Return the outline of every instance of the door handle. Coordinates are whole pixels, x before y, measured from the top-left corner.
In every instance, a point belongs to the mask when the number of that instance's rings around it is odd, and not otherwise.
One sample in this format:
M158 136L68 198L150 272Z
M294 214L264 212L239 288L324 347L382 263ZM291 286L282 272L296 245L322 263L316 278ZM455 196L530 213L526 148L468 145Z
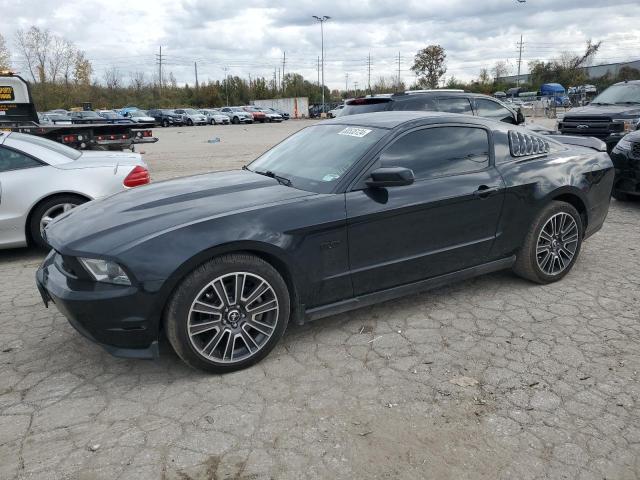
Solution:
M500 187L498 186L494 186L480 185L477 190L473 192L474 197L475 196L483 199L498 193Z

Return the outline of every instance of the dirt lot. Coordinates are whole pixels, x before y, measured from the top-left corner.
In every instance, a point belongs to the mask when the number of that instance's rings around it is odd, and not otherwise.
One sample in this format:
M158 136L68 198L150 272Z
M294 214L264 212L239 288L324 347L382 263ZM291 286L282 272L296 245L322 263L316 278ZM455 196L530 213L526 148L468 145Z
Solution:
M640 472L640 203L613 203L604 229L586 242L574 270L562 282L548 286L534 285L503 272L289 329L280 345L258 367L225 376L209 376L186 368L165 343L158 361L115 359L81 337L54 308L44 309L34 284L34 272L43 255L29 250L0 252L0 479L315 479L335 478L440 479L637 479ZM238 166L308 122L289 121L279 125L263 125L158 129L159 143L145 149L154 180ZM221 143L205 143L218 136Z

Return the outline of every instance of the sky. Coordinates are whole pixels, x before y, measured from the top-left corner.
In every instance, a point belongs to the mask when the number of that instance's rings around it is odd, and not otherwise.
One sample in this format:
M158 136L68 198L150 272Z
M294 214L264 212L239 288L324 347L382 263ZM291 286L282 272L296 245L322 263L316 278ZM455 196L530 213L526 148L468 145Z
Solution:
M523 36L522 73L526 73L528 61L556 58L564 51L582 52L587 39L603 42L594 63L610 63L640 58L640 11L637 0L473 0L435 0L323 1L297 0L275 1L253 0L0 0L0 32L6 39L12 52L14 70L26 72L14 44L15 30L37 25L64 37L86 52L94 67L94 77L101 82L105 70L116 66L125 82L137 71L145 72L149 78L157 72L156 57L161 45L164 58L164 76L171 71L179 83L194 83L196 62L200 81L222 79L226 73L246 78L260 76L271 79L286 57L284 68L287 73L294 71L315 82L318 78L317 65L321 50L321 26L311 16L331 16L324 24L325 83L331 88L365 88L369 79L368 56L371 60L371 83L380 77L398 76L398 54L401 78L409 84L416 80L411 68L415 52L429 44L440 44L447 53L447 77L468 81L477 77L481 68L490 68L499 60L507 61L511 75L517 73L518 43Z

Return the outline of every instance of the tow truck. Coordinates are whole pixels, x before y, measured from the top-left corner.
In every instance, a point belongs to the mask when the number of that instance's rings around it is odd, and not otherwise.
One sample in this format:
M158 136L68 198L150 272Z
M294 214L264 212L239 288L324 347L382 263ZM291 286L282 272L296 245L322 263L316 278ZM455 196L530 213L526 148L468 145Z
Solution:
M103 122L82 123L71 120L71 124L40 124L28 82L18 75L10 71L0 71L0 130L12 131L40 136L80 150L118 150L129 149L133 152L137 144L155 143L159 140L153 136L152 130L153 124L123 124Z

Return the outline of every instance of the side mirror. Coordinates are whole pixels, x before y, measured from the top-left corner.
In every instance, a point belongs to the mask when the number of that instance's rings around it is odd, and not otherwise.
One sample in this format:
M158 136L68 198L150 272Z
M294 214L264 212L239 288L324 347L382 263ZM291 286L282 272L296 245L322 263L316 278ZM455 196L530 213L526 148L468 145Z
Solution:
M517 108L516 121L518 125L525 123L526 120L521 107Z
M366 186L373 188L380 188L409 185L414 183L415 177L413 171L410 169L402 167L380 167L371 172L370 179L366 181Z

